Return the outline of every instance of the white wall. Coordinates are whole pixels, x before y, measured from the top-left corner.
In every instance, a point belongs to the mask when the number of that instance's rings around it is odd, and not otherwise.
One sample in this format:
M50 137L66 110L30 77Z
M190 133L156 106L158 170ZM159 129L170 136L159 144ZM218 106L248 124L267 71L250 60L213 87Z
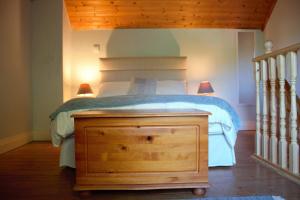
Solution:
M256 90L255 81L253 81L253 77L251 76L245 76L245 74L252 74L253 72L253 65L252 60L254 56L255 40L254 33L252 32L239 32L238 35L238 70L239 98L239 103L242 104L250 105L254 105L256 101L256 96L255 92Z
M46 140L50 138L49 129L50 121L49 116L63 101L63 89L62 47L62 18L63 0L33 0L31 4L32 15L31 26L31 46L32 80L32 88L33 126L34 140Z
M127 29L125 30L108 30L86 31L73 31L72 34L72 89L71 93L74 96L78 87L81 82L88 82L92 84L93 88L96 93L101 76L99 72L99 57L112 56L187 56L187 64L188 66L187 75L191 92L195 94L200 81L207 80L211 81L217 96L223 98L229 102L237 109L245 123L244 126L253 125L255 120L254 106L243 105L239 105L238 100L237 43L237 34L238 30L228 29ZM257 39L256 51L259 55L262 51L263 34L259 31L255 31ZM99 43L101 47L100 53L93 53L93 44ZM246 74L246 76L252 76L252 74Z
M284 48L293 44L300 43L300 0L278 0L275 6L270 18L264 31L266 40L271 40L273 43L273 50ZM300 94L300 51L298 51L298 68L297 89L296 91L299 96Z
M72 35L72 31L66 8L65 3L63 3L63 42L62 46L63 50L63 100L65 101L71 98L72 97L71 90L71 58L72 48L71 50L72 44L72 39L71 41Z
M21 145L30 140L31 134L31 96L30 73L30 0L0 0L0 25L1 29L0 34L0 89L1 93L0 106L0 152L5 151L1 148L8 150L6 147L12 148L16 145Z
M273 42L274 50L286 47L293 44L300 42L300 0L278 0L274 8L266 27L264 31L266 40L272 40Z

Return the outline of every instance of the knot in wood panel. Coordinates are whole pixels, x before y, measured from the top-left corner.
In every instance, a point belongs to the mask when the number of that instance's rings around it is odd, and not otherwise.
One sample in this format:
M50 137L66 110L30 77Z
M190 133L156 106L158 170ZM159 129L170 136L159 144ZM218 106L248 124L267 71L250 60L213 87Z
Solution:
M121 150L124 151L128 151L128 147L124 145L121 144L119 145Z
M153 136L147 136L146 139L149 143L152 143L154 139Z

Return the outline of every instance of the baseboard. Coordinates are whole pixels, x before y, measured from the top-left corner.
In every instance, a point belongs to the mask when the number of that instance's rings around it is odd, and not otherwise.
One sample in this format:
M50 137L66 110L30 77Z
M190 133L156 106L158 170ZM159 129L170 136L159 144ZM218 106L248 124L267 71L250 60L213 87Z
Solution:
M268 168L273 170L280 175L287 178L288 179L300 185L300 176L298 175L292 174L291 172L276 165L275 165L269 161L265 160L259 156L255 155L250 156L256 161L263 165L263 166L268 167Z
M33 141L50 141L51 139L51 137L49 131L33 131Z
M246 122L242 122L242 124L240 130L255 130L256 128L256 121L244 121Z
M30 132L24 132L11 136L0 139L0 154L4 153L19 147L32 141L32 133Z

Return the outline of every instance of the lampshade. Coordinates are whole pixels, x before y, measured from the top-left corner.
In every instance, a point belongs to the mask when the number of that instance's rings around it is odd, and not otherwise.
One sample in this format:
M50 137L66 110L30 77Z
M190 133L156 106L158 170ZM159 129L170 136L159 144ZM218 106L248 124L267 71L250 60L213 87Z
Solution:
M93 94L92 90L89 84L85 83L81 84L80 85L80 86L78 90L77 95L82 96L86 95L90 95Z
M209 93L213 93L214 91L209 81L204 81L200 83L198 90L198 94Z

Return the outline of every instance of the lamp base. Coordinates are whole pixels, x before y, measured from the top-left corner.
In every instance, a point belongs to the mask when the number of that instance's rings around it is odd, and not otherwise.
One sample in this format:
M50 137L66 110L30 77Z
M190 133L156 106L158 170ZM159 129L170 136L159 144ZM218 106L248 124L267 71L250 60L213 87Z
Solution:
M215 96L215 93L199 93L196 95L203 96Z

